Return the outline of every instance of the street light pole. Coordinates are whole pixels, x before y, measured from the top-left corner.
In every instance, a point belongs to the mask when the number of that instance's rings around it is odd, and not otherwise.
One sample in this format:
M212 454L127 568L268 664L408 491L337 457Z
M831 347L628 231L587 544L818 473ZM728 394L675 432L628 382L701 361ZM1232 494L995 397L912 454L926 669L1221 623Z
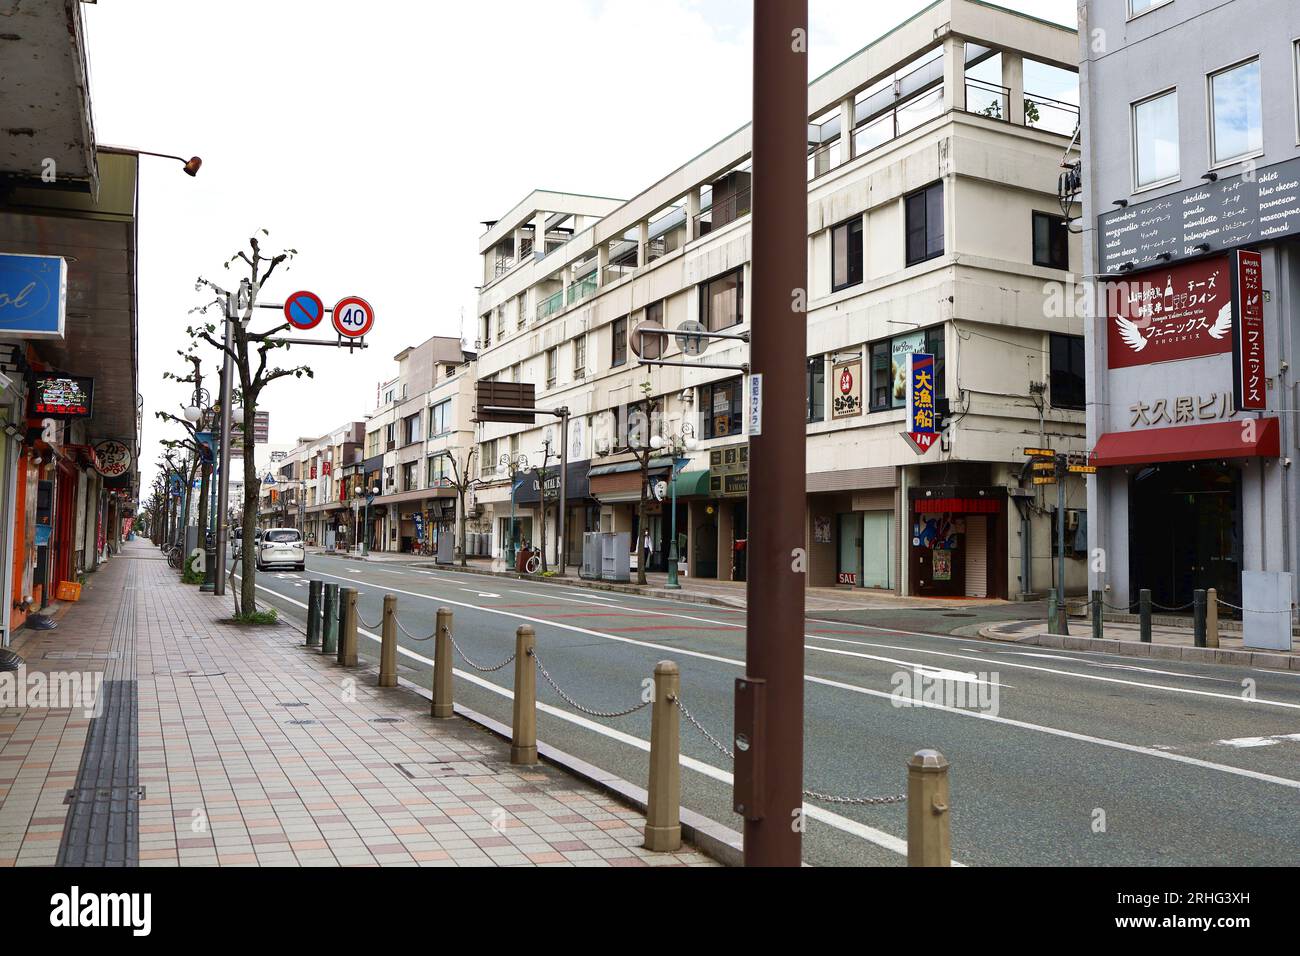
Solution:
M651 437L651 446L656 449L668 448L671 460L670 470L671 516L670 520L671 538L669 552L668 578L666 588L671 589L680 589L678 564L680 559L677 526L677 501L676 482L678 473L686 464L688 460L683 456L686 451L695 447L696 443L693 430L688 422L683 423L679 433L671 435L666 438L657 435Z

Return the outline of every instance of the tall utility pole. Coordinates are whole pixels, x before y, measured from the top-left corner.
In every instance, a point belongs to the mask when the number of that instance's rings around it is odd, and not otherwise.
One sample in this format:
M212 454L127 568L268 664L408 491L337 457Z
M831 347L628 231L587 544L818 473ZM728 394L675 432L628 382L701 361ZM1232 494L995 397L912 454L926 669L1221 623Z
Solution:
M225 351L222 368L220 400L221 415L218 465L217 520L215 535L217 575L214 584L214 594L222 597L225 593L227 542L227 515L229 496L229 473L230 457L229 453L232 421L233 362L230 353L233 348L233 322L236 316L234 300L227 294L225 304L224 339ZM246 539L250 533L250 529L243 529Z
M746 648L746 673L736 684L735 808L744 818L744 861L747 866L799 866L801 862L803 751L805 552L805 406L807 263L807 84L808 0L755 0L753 7L753 142L751 303L752 313L751 374L747 399L751 412Z

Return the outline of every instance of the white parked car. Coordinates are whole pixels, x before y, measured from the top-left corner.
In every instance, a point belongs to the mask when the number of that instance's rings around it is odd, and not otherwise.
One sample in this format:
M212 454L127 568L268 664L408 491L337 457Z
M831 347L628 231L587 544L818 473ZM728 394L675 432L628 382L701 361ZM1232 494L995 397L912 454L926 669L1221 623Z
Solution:
M305 571L305 549L303 539L299 530L292 528L271 528L262 533L256 545L256 568L260 571L276 566L291 566L298 571Z

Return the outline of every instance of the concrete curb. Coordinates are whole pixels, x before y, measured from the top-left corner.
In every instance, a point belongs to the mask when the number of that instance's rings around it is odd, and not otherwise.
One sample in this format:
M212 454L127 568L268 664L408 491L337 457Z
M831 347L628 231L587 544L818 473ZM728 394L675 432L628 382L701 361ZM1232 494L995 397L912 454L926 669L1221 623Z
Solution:
M685 807L680 807L679 812L683 841L691 843L704 854L725 866L738 867L743 864L743 835ZM538 755L561 770L586 782L626 803L643 814L647 813L647 794L645 789L538 740ZM453 703L455 715L481 727L507 742L511 740L512 730L505 724L457 703ZM398 674L399 685L426 700L432 701L432 691ZM279 621L303 636L305 641L306 627L286 616L281 616ZM378 674L377 664L356 667L356 672ZM306 646L295 641L293 645L307 651Z
M1030 634L1022 636L1002 635L996 632L997 624L982 626L977 636L989 640L1064 650L1099 651L1113 654L1158 660L1174 660L1190 662L1228 664L1300 672L1300 654L1293 654L1152 643L1048 634Z

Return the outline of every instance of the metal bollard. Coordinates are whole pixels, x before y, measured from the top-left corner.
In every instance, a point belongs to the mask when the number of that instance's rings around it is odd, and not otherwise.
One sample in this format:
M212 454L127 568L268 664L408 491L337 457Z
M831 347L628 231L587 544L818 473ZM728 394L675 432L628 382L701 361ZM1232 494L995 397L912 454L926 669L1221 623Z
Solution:
M330 654L336 652L338 633L338 617L337 613L339 594L339 584L329 583L324 586L324 597L322 617L322 629L321 650L322 654Z
M1139 593L1140 637L1140 641L1144 643L1152 643L1152 630L1151 617L1152 605L1151 590L1142 588Z
M1207 592L1206 623L1206 647L1219 648L1219 633L1217 589L1211 587Z
M307 621L306 646L311 647L318 647L321 639L321 606L323 594L323 581L314 579L309 582Z
M380 661L378 687L394 687L398 685L396 660L397 656L397 630L396 613L397 597L393 594L385 594L383 600Z
M654 672L654 699L652 707L652 720L644 847L652 851L673 852L681 847L680 807L679 716L676 704L680 690L680 676L676 662L666 660L657 663Z
M355 588L345 587L340 590L338 662L345 667L357 667L357 605L358 593Z
M516 632L516 645L512 735L510 763L531 765L538 762L536 739L536 676L534 652L535 642L534 629L528 625L521 625Z
M1207 593L1205 589L1195 589L1193 595L1193 614L1194 636L1194 647L1206 647L1206 629Z
M1057 634L1058 610L1058 596L1056 588L1050 588L1048 592L1048 634Z
M431 714L433 718L449 718L454 716L451 632L453 621L453 613L450 608L440 607L437 611L436 619L435 656L433 679L433 696Z
M926 749L917 752L908 762L908 824L907 828L908 866L925 867L951 867L949 763L938 750Z
M1102 639L1104 635L1102 618L1103 608L1103 592L1099 590L1093 590L1091 593L1091 610L1092 638L1098 640Z

